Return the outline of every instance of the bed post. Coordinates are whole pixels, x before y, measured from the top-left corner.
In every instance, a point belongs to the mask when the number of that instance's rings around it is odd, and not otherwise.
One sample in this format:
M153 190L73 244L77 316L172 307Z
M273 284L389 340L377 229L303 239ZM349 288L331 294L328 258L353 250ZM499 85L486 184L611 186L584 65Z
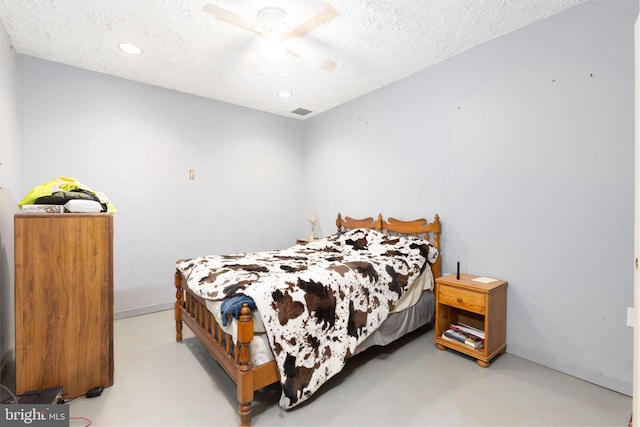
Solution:
M240 315L238 321L238 360L239 368L237 384L237 396L239 403L239 412L241 420L241 426L250 426L251 416L251 405L254 395L254 381L252 370L251 372L249 343L253 340L253 325L252 312L247 303L244 303L240 311Z
M380 232L383 232L383 218L380 212L379 214L376 221L376 230Z
M181 342L183 338L182 335L182 330L181 309L183 305L184 292L181 286L182 278L180 272L176 269L175 276L176 296L175 311L176 333L176 341Z
M435 227L433 232L434 246L439 250L439 254L433 269L434 273L434 277L440 277L442 274L441 267L442 269L442 257L440 243L441 226L440 219L438 214L435 214L433 223Z

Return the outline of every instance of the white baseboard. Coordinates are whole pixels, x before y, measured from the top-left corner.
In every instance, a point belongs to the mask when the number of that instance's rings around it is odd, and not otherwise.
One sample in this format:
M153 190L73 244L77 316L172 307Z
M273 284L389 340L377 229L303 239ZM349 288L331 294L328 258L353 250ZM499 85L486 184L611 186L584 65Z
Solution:
M531 348L513 343L508 343L507 352L514 355L530 361L572 376L631 397L633 393L633 383L609 376L602 372L575 365L567 361L560 360L550 355Z
M175 302L169 302L165 303L142 307L137 308L118 311L114 313L114 320L122 319L156 312L161 311L172 309L175 307Z

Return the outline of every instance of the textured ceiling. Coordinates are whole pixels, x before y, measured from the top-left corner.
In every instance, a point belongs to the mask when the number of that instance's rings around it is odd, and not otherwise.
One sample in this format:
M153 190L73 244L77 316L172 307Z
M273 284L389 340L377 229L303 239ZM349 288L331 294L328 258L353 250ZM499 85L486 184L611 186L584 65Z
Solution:
M326 0L337 12L337 16L302 37L286 39L287 46L297 53L275 62L267 60L259 49L263 38L254 32L230 24L201 9L208 3L254 23L259 11L265 7L278 7L285 11L284 23L292 30L325 9L325 2L317 0L0 0L0 16L17 52L53 61L285 116L301 118L311 117L446 59L461 52L575 5L582 0ZM133 56L122 52L116 46L121 42L135 43L143 49L143 55ZM304 117L291 112L298 107L312 112ZM283 90L292 91L293 97L281 98L275 95ZM335 62L336 67L328 72L327 60Z

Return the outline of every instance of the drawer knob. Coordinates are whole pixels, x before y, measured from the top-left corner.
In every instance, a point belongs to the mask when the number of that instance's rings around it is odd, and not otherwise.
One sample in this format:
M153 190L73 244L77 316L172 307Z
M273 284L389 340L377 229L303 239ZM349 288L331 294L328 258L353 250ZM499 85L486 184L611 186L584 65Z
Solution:
M462 298L458 297L457 298L457 302L461 303L462 302Z

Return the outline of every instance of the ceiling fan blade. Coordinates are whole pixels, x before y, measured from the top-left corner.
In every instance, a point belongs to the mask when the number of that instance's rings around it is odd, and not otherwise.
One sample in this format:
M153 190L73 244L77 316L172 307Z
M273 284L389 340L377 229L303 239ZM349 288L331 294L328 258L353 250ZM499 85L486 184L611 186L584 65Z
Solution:
M255 33L260 34L259 32L254 29L256 27L256 23L248 20L240 16L221 8L211 4L207 4L202 7L202 10L213 15L216 19L247 30Z
M330 72L334 71L337 66L337 63L331 59L329 58L327 58L323 64L321 66L326 72Z
M252 47L248 51L240 61L238 64L238 68L246 69L255 66L256 60L256 56L260 53L261 49L260 45L254 43Z
M321 67L321 68L327 72L332 72L336 69L337 65L335 61L330 58L326 57L312 49L307 48L300 51L298 51L290 47L291 48L287 48L287 53L291 55L297 59L302 59L306 61L310 61ZM300 44L298 47L301 48Z
M298 26L283 36L284 39L305 37L304 36L339 16L338 11L332 6L325 3L325 8L320 12Z
M287 53L296 58L301 58L300 54L288 48L286 50Z

